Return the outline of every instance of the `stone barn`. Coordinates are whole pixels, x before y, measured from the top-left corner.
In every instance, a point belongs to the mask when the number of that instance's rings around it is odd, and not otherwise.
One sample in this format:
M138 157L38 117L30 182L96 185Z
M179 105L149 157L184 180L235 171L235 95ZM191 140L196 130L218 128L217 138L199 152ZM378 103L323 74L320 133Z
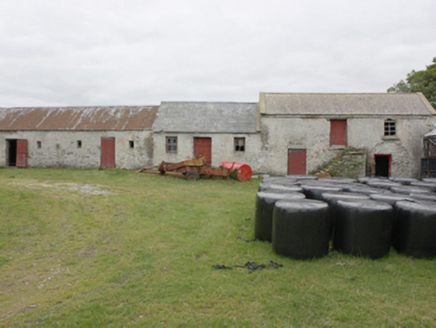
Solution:
M212 166L218 166L224 161L233 161L250 165L254 171L258 171L260 162L263 161L259 158L260 142L259 125L257 103L197 102L162 102L153 128L154 134L154 164L156 165L163 160L167 162L179 162L192 157L196 154L202 154Z
M402 94L398 93L368 94L322 94L260 93L259 105L261 132L261 146L259 150L261 155L268 158L268 173L278 175L307 174L325 171L340 175L359 176L367 175L401 177L418 177L420 173L420 160L423 151L422 137L431 130L431 123L436 112L424 96L420 93Z
M56 167L79 168L121 168L132 169L152 164L153 146L152 126L159 106L120 106L118 107L66 107L4 108L0 109L0 149L4 150L0 155L0 165L8 167Z

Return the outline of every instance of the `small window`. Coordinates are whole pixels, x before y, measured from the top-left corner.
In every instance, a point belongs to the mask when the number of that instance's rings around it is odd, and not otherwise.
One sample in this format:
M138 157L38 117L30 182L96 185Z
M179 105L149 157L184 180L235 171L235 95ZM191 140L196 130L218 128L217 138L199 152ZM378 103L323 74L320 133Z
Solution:
M82 148L82 141L81 140L77 140L77 148Z
M166 137L166 152L169 153L177 153L177 137Z
M135 141L131 140L129 142L129 148L132 149L134 148L134 142Z
M234 148L235 152L244 152L245 150L245 138L234 138Z
M37 141L37 149L41 149L42 147L42 142L41 141Z
M384 135L387 136L395 136L396 134L396 122L393 120L389 119L384 122Z

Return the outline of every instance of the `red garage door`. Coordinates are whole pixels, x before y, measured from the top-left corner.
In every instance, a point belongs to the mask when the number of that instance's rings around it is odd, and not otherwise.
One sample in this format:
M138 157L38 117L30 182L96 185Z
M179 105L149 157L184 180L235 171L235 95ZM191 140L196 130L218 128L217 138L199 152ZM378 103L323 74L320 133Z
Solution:
M104 169L109 169L114 168L116 167L115 160L115 138L111 137L107 138L103 137L101 139L101 167Z
M306 174L306 150L304 149L289 149L288 152L288 175L293 175Z
M204 156L206 159L208 164L211 165L211 138L194 138L194 156Z

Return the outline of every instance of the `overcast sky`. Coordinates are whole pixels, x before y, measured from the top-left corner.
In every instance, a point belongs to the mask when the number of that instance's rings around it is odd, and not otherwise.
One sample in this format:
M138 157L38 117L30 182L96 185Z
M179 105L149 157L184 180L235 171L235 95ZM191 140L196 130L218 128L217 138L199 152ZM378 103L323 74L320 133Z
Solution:
M268 1L244 0L153 0L0 0L0 107L39 106L153 105L158 105L162 101L210 101L257 102L260 92L299 92L312 93L382 92L405 77L412 69L423 70L436 56L436 0L326 0Z

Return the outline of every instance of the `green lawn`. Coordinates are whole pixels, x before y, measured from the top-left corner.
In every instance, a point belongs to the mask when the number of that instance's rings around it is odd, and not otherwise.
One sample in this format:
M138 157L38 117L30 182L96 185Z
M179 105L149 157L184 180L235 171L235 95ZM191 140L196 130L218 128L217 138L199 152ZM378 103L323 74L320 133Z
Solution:
M118 170L18 169L0 169L0 326L5 327L93 327L128 327L139 326L162 327L285 327L296 326L393 327L436 326L436 260L420 260L398 255L393 249L389 256L380 260L349 257L334 253L325 258L308 261L298 261L273 254L270 243L246 242L236 238L254 239L255 197L259 181L255 179L246 183L230 180L209 180L190 182L180 179L149 175L135 175L134 171ZM248 261L267 264L270 260L283 264L281 268L268 268L248 274L246 267L221 270L213 268L214 264L243 265Z

